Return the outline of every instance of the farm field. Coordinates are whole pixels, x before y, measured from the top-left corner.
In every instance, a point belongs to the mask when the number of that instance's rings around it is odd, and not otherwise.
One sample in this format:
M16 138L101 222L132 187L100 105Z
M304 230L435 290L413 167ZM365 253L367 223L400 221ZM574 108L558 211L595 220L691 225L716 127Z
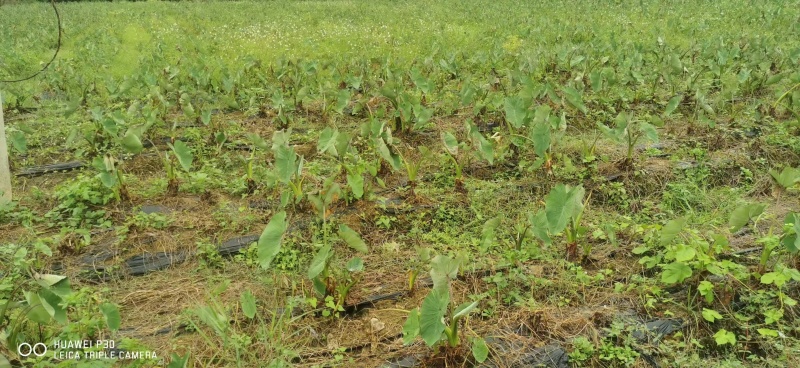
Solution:
M0 84L12 176L13 200L0 202L0 367L113 367L800 367L800 54L800 1L609 1L338 1L57 3L63 32L60 49L50 68L28 81ZM55 53L58 29L49 3L0 4L0 80L20 79L39 70ZM24 350L39 344L48 348L42 356ZM91 341L90 346L63 346L68 342Z

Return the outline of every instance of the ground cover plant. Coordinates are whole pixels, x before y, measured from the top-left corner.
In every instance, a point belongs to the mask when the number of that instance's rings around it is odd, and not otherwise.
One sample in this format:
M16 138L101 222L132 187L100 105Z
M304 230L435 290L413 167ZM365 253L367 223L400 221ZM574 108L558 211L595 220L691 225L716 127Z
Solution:
M743 2L573 1L516 2L483 0L412 2L339 1L59 3L64 44L50 69L29 81L0 84L13 175L14 200L0 203L0 366L117 366L119 359L71 359L70 353L123 353L129 366L210 367L296 366L315 367L548 367L799 366L800 258L800 2ZM57 32L51 8L45 3L7 2L0 5L0 80L31 74L53 55ZM53 341L113 341L115 346L55 347ZM49 346L42 357L19 348L25 344Z

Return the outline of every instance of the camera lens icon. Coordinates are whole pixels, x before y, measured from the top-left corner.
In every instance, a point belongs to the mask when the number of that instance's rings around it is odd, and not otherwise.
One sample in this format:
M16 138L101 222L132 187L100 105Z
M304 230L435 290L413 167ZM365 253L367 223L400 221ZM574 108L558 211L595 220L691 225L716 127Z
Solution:
M47 352L47 346L43 343L36 343L32 345L28 343L23 343L18 345L17 352L22 357L27 357L32 354L38 357L44 356Z

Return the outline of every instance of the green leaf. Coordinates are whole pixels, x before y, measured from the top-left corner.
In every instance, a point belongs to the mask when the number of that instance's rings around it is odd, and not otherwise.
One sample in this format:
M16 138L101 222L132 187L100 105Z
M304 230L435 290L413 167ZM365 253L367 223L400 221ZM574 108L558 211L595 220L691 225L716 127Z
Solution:
M337 98L335 107L334 108L336 112L340 115L344 113L344 109L346 108L350 101L351 95L350 91L346 89L342 89L337 93L336 98Z
M401 158L396 154L392 152L386 142L381 138L376 138L375 142L377 150L380 156L390 164L393 170L397 170L401 168Z
M766 207L766 204L754 203L756 204L747 204L740 206L733 211L729 219L730 232L736 232L746 225L750 220L761 215Z
M352 192L354 197L358 199L362 198L364 193L364 178L361 173L353 172L348 172L346 177L348 185Z
M800 168L784 167L780 173L774 169L770 170L769 173L775 181L782 187L788 189L792 187L800 181Z
M669 101L664 112L664 116L668 116L674 112L680 103L683 99L683 95L677 95L673 97L669 100Z
M431 260L431 268L430 273L433 283L433 289L447 292L450 280L457 278L458 270L460 265L458 261L452 259L444 255L438 255Z
M544 157L552 142L550 125L548 121L542 122L535 122L530 132L530 137L533 142L534 146L534 151L536 155L540 157ZM537 116L539 111L537 110Z
M411 344L420 333L420 313L419 308L415 308L410 312L406 321L403 326L403 342L405 346Z
M0 368L12 368L12 366L8 359L2 354L0 354Z
M273 146L273 152L275 159L275 165L277 172L279 181L285 184L290 182L292 180L292 176L297 172L297 155L295 152L294 148L287 145L281 145L277 147Z
M571 187L563 184L558 184L551 190L546 199L545 213L548 221L548 225L550 234L557 234L564 230L569 222L581 213L583 206L583 202L584 190L582 186Z
M109 303L103 303L100 307L105 319L106 323L110 330L114 331L118 331L121 323L121 319L119 311L116 305Z
M27 152L27 142L25 134L21 131L17 130L13 130L8 133L8 138L12 145L19 153L24 154Z
M456 138L453 134L448 131L442 134L442 140L444 144L445 148L451 155L456 156L458 155L458 150L459 146L458 142Z
M131 153L136 154L140 153L143 149L143 145L139 136L133 131L129 129L121 140L121 145L127 152Z
M433 289L423 301L420 311L419 325L420 335L428 346L433 346L440 340L446 326L442 321L446 312L449 302L449 292Z
M548 223L547 217L545 211L540 211L534 216L530 216L529 221L531 225L531 231L535 237L542 241L546 245L553 243L549 236L548 229L549 228Z
M693 259L696 255L696 251L693 247L681 244L677 246L675 254L675 260L678 262L687 262Z
M504 110L506 119L514 128L518 129L525 125L529 119L528 110L529 106L522 97L516 96L506 97L504 104Z
M327 265L329 257L331 256L331 245L327 244L320 249L315 256L312 261L309 267L308 271L308 275L309 279L314 279L322 273L325 269Z
M364 253L368 253L368 247L359 234L346 225L342 224L339 225L338 234L351 248L359 252Z
M660 235L660 245L665 246L672 242L673 239L681 232L687 221L685 217L680 217L670 221L662 228Z
M494 242L495 229L499 226L501 219L499 216L493 218L486 221L483 226L481 232L481 241L480 245L481 249L488 250Z
M38 294L41 302L43 306L54 320L59 323L64 324L68 322L67 320L66 311L61 305L62 299L54 293L47 289L41 289Z
M173 352L171 355L171 360L167 368L184 368L188 367L188 361L189 363L191 353L187 352L185 356L182 357Z
M266 150L269 149L269 146L265 139L264 139L260 136L257 134L252 133L248 133L246 136L247 138L253 146L257 148L262 150Z
M338 130L334 129L330 127L327 127L321 132L317 147L317 150L321 153L328 153L334 156L339 156L336 148L336 144L338 136Z
M773 337L778 337L779 335L778 331L776 330L764 328L761 328L757 329L758 333L762 336Z
M702 315L704 319L712 323L716 321L716 320L720 320L723 319L722 315L720 314L716 311L711 309L703 308Z
M472 338L471 346L472 354L475 359L478 363L483 363L487 359L489 354L489 350L487 345L484 339L479 337Z
M24 292L29 309L28 308L27 318L32 321L41 324L48 324L51 320L51 313L45 307L42 303L38 294L31 292Z
M734 345L736 344L736 338L735 334L724 329L720 329L714 336L717 345L723 345L727 344Z
M280 252L282 239L287 227L285 210L274 214L260 236L257 245L257 253L259 265L265 269L269 268L274 258Z
M172 148L181 166L185 171L189 171L191 168L193 160L193 155L191 149L183 142L179 140L176 140Z
M659 140L658 133L654 126L650 124L645 122L640 122L639 127L640 131L644 134L644 138L651 142L658 142Z
M562 87L562 91L564 92L566 99L569 105L577 109L584 114L588 114L588 110L584 103L580 92L570 87Z
M684 280L692 275L692 269L687 265L683 263L678 262L674 262L667 265L663 267L662 278L662 282L666 284L673 284L684 281Z
M348 261L346 265L346 269L350 272L358 272L362 271L364 267L364 263L362 259L358 257L355 257Z
M257 309L256 301L254 296L249 289L245 291L245 292L241 294L240 299L242 310L245 316L249 319L253 319L256 315Z
M471 303L467 302L460 305L454 310L452 318L457 321L466 316L470 313L476 308L479 303L479 300Z

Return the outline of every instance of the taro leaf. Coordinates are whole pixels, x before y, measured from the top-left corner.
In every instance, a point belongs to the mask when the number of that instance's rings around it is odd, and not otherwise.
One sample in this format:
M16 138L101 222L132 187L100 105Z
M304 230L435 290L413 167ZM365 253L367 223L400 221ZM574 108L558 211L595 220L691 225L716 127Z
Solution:
M136 154L140 153L143 149L143 145L139 136L133 131L129 129L121 140L121 145L127 152L131 153Z
M355 198L358 199L362 198L364 191L364 176L360 173L355 173L347 172L347 182Z
M654 126L650 124L645 122L640 122L639 127L640 131L643 133L645 138L652 142L658 142L659 139L658 134Z
M414 308L416 309L411 310L406 321L403 326L403 344L407 345L411 344L420 333L420 313L419 308Z
M68 279L64 276L48 274L35 274L35 277L38 284L46 288L57 295L63 297L71 294L72 293L70 285Z
M327 127L321 132L317 147L317 148L320 153L328 153L334 156L339 156L336 148L336 144L338 136L338 130L330 127Z
M603 80L601 72L599 70L595 70L590 73L589 79L590 77L591 88L595 91L600 91L602 87L602 82Z
M493 165L494 153L494 146L491 141L487 140L483 135L476 131L473 136L477 145L477 150L476 154L482 159L487 161L491 165Z
M470 104L472 103L474 99L476 94L476 90L468 83L465 83L460 93L461 99L461 104L465 106Z
M431 119L433 117L434 109L430 108L427 108L423 106L418 104L413 107L413 111L416 118L416 122L414 125L414 129L420 129L426 125Z
M25 135L22 131L15 130L8 133L8 137L13 146L19 153L24 154L27 152L27 141Z
M62 300L61 298L49 290L47 289L41 289L38 294L43 307L44 307L53 319L59 323L66 324L67 322L66 310L61 306Z
M289 146L290 144L291 129L287 130L280 130L273 133L272 141L272 145L271 149L274 151L280 147L285 146Z
M201 120L202 124L207 126L211 123L212 111L209 109L204 109L201 113Z
M346 265L346 269L351 273L364 271L363 270L364 268L364 264L362 259L358 257L355 257L348 261Z
M528 105L526 104L524 99L518 96L512 96L506 98L504 102L504 110L506 119L514 128L518 129L525 125L529 119L528 110Z
M454 310L452 318L457 321L466 316L470 313L476 308L480 301L480 300L471 303L467 302L460 305Z
M499 225L501 220L499 216L488 220L483 225L481 233L481 243L480 245L481 249L486 250L491 246L494 240L495 236L495 230Z
M767 204L755 203L753 204L747 204L740 206L733 211L729 219L730 232L737 232L743 227L752 219L761 215L766 207Z
M2 354L0 354L0 368L10 368L12 367L11 364L7 358Z
M49 311L45 309L41 302L39 295L35 293L31 292L24 292L29 309L28 308L27 318L32 321L40 324L44 324L49 323L51 319Z
M546 199L545 211L547 219L550 234L557 234L565 229L570 220L578 216L582 210L583 202L584 190L582 186L571 187L563 184L559 184L551 190Z
M787 189L793 186L800 181L800 168L785 167L779 174L778 171L773 169L769 171L770 174L778 184L782 187Z
M672 73L677 74L679 74L683 72L683 65L678 55L676 54L671 54L669 62L670 62L670 66L672 70Z
M472 338L471 346L472 354L475 359L478 363L483 363L488 357L489 353L489 349L484 339L479 337Z
M351 248L359 252L364 253L368 253L368 248L366 244L357 232L353 230L346 225L342 224L339 226L338 233L339 237L343 239Z
M458 156L458 150L459 146L456 137L452 133L448 132L444 132L442 135L442 140L447 151L449 153L454 156Z
M793 233L790 232L784 235L783 240L784 245L791 253L796 254L800 249L800 214L796 213L790 213L786 216L784 224L791 226Z
M545 211L540 211L534 216L529 216L529 221L531 225L531 231L535 237L541 240L545 245L549 245L552 241L549 236L548 229L548 224L547 217Z
M320 249L315 256L312 261L309 267L308 271L308 275L309 279L314 279L322 273L325 269L327 265L329 259L331 255L331 245L327 244Z
M663 267L662 278L662 282L666 284L673 284L681 282L692 275L692 269L687 265L683 263L678 262L674 262L667 265Z
M682 230L686 223L686 218L682 217L678 218L670 221L662 228L660 236L660 245L664 246L668 245Z
M246 136L248 139L253 145L255 147L262 150L266 150L269 149L269 146L265 139L264 139L260 136L258 134L248 133Z
M171 355L171 360L167 368L186 368L190 359L190 352L187 352L185 356L182 357L173 352Z
M531 139L534 144L534 150L537 156L544 157L551 144L551 133L550 126L549 122L545 121L540 123L534 123L534 124L531 130Z
M294 150L294 148L287 145L283 145L276 147L272 146L275 158L275 165L277 170L278 178L282 183L289 183L297 170L297 155Z
M419 321L419 325L420 335L429 347L434 345L440 340L445 329L445 324L442 322L449 303L449 292L435 289L430 292L421 305Z
M274 258L280 251L282 238L287 228L286 217L286 211L280 211L272 217L259 238L257 245L257 253L259 265L265 269L269 268Z
M446 292L448 289L450 279L454 279L457 277L459 266L459 262L443 255L438 255L431 260L431 268L430 273L433 283L433 289Z
M348 150L351 138L350 135L344 132L339 132L336 139L334 146L339 157L342 157Z
M110 330L115 331L119 330L121 322L121 317L117 306L111 303L103 303L100 307L105 319L106 323Z
M681 101L682 101L683 97L682 95L677 95L673 97L669 100L669 101L664 112L664 116L668 116L674 112L677 108Z
M241 294L240 299L242 310L244 314L248 319L252 319L255 317L257 310L256 305L256 301L254 296L249 289L245 291L245 292Z
M191 168L193 159L193 155L191 149L183 142L179 140L176 140L172 148L181 166L185 171L189 171Z
M588 114L588 110L583 101L580 92L570 87L562 87L562 91L564 92L566 99L569 105L577 109L584 114Z
M334 108L337 113L341 115L344 111L350 101L351 95L350 91L346 89L341 89L337 94L337 99L336 104Z
M392 166L393 170L399 170L401 167L401 160L399 155L392 153L385 141L381 138L376 138L375 142L377 151L382 158L388 162Z

